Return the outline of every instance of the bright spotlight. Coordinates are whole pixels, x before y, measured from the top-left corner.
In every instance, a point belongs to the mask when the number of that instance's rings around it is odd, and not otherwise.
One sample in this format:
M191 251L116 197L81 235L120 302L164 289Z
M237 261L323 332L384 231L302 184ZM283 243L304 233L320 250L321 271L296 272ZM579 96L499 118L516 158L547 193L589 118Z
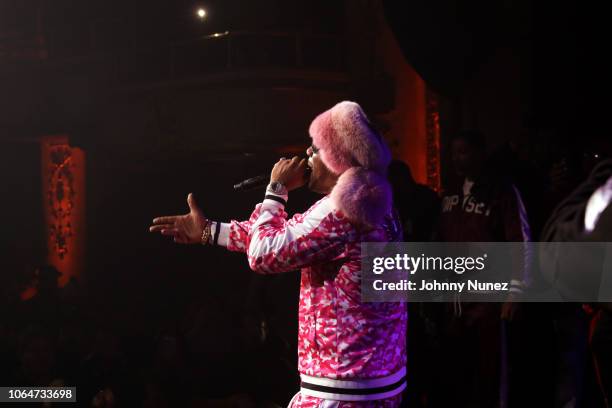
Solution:
M201 8L200 7L197 11L197 15L200 19L204 19L205 18L207 14L205 9Z

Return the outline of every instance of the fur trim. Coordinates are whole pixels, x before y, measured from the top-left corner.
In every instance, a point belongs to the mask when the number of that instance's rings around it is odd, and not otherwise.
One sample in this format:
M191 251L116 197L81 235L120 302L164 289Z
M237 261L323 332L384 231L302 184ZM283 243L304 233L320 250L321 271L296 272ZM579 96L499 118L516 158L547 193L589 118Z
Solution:
M384 177L376 172L359 167L352 167L343 173L339 178L330 195L334 207L338 210L352 222L363 227L370 228L382 224L385 216L391 213L392 205L392 194L390 185Z
M359 105L355 102L343 101L316 117L309 128L309 132L314 144L320 149L321 158L325 165L333 172L338 175L352 167L359 166L385 174L391 159L390 151L378 133L373 130L367 117Z

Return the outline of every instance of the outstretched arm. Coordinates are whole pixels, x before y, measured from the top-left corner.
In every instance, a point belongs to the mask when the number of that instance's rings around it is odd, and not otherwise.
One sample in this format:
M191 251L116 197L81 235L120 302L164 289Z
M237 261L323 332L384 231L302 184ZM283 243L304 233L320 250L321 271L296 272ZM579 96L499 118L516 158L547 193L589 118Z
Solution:
M202 239L203 230L210 221L204 215L196 203L192 193L189 193L187 199L189 209L189 213L182 215L166 216L158 217L153 219L153 224L149 229L150 232L158 232L163 235L172 236L175 242L183 244L191 244L200 243Z
M233 220L229 223L223 223L209 220L197 205L191 192L187 198L189 213L181 215L165 216L154 218L149 232L158 232L163 235L172 236L175 242L183 244L194 244L201 243L205 244L214 242L233 251L246 252L248 246L249 232L252 225L259 217L261 204L257 205L249 220L245 221L237 221ZM306 165L305 160L295 157L289 160L283 158L274 166L271 176L272 181L276 180L284 184L289 191L304 184L304 170ZM279 201L286 202L287 196L282 194L277 197Z
M183 244L194 244L203 243L202 238L204 230L207 224L210 224L210 243L217 236L217 244L224 246L233 251L246 252L247 241L250 228L253 222L258 218L261 204L257 205L249 220L245 221L237 221L233 220L229 223L223 223L209 220L196 203L192 193L190 193L187 198L189 213L182 215L164 216L153 219L153 225L149 227L150 232L158 232L163 235L172 236L175 242Z
M306 265L333 259L341 256L345 248L345 243L356 233L348 220L333 210L329 199L325 198L316 203L304 214L297 214L288 222L284 206L288 197L285 193L280 195L267 191L265 200L257 206L248 221L224 223L214 222L206 218L196 204L192 194L188 195L189 214L154 218L150 231L173 237L175 242L186 244L201 243L204 230L210 226L210 242L214 241L232 251L247 252L249 264L254 271L261 273L276 273L294 270ZM290 160L281 159L272 170L271 180L281 182L290 190L298 187L304 183L303 177L305 162L296 157Z

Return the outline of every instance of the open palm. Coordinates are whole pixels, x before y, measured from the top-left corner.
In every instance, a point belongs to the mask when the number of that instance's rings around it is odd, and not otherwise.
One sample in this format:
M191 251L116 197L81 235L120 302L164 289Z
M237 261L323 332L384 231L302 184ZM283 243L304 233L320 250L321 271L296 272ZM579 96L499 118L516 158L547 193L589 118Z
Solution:
M153 219L153 225L149 227L150 232L159 232L163 235L173 236L175 242L183 244L191 244L200 243L203 230L208 221L196 204L191 192L186 199L189 207L189 213L182 215L166 216L158 217Z

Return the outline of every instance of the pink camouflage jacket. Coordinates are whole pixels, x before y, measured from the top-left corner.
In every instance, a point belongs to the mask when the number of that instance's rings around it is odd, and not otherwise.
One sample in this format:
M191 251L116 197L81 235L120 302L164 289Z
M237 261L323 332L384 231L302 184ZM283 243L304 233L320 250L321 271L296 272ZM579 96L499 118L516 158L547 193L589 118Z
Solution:
M318 201L303 214L295 214L289 221L282 203L268 199L257 205L248 221L239 222L234 220L221 226L221 235L226 237L218 242L230 250L247 253L249 266L257 273L272 274L301 269L301 284L299 304L298 367L301 375L340 380L353 379L373 379L390 375L404 369L406 362L406 336L407 312L405 303L361 303L361 273L360 242L400 241L401 235L394 217L389 215L387 224L368 232L360 232L340 211L333 208L330 198L326 196ZM397 396L376 401L342 402L336 406L348 407L397 406L401 397ZM322 399L298 394L292 402L292 407L319 406Z

